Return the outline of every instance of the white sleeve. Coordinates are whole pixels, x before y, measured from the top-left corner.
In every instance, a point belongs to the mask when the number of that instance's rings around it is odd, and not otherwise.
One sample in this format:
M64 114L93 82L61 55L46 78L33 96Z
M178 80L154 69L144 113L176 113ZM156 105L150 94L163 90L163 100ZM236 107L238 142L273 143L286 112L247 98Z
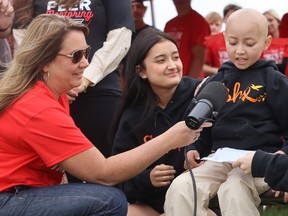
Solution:
M25 28L23 29L12 29L12 31L14 42L14 53L16 53L17 52L20 45L26 33L27 29Z
M96 51L93 56L89 66L85 70L83 76L92 82L92 86L96 84L100 81L107 75L116 69L121 61L127 53L131 45L132 31L129 29L124 27L122 28L113 30L108 32L107 38L103 45L103 47Z

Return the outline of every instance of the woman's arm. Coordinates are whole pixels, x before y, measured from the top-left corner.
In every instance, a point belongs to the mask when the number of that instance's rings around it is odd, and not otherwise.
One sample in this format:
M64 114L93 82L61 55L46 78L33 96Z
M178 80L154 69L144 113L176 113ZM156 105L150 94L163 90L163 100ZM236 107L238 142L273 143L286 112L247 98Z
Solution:
M108 185L114 185L120 182L131 178L137 175L145 169L149 165L166 153L170 150L175 148L182 147L194 142L196 138L202 129L194 130L189 129L183 121L178 123L162 134L132 150L106 158L94 147L73 156L59 163L60 166L68 172L77 177L85 181ZM204 127L211 126L211 123L205 123Z

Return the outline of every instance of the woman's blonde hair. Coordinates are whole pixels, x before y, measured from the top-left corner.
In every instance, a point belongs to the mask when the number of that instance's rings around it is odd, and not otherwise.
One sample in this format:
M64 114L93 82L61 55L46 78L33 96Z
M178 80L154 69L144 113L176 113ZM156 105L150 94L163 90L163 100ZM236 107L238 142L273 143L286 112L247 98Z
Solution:
M38 80L44 81L43 76L43 67L53 60L61 49L64 38L69 31L82 31L87 36L89 29L82 24L67 17L63 16L48 14L42 14L35 18L29 25L25 35L17 53L11 63L11 65L8 70L1 74L0 81L0 113L4 111L8 106L24 94L31 88L33 87Z
M270 9L271 10L268 10L264 12L263 11L263 15L268 14L274 17L278 22L279 24L281 20L281 18L278 13L274 10Z

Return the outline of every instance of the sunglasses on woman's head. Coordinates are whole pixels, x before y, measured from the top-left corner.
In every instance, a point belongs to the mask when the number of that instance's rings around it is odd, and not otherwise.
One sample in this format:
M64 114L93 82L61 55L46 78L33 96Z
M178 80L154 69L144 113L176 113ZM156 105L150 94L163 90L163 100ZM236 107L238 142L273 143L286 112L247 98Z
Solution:
M75 63L79 63L82 60L83 56L87 59L89 55L91 48L92 47L88 46L85 49L81 50L77 50L68 55L59 53L57 54L59 55L68 57L72 59L72 63L77 64Z

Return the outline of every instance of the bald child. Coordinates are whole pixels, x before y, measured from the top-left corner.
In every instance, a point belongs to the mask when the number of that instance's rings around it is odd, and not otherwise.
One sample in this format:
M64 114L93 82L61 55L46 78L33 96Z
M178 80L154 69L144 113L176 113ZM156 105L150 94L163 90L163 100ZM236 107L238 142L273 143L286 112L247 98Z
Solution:
M262 51L266 50L269 46L272 38L271 35L268 35L268 25L266 17L259 12L253 9L246 8L235 12L229 16L226 25L226 29L224 33L225 37L225 42L229 58L236 67L241 70L246 69L255 63L261 57Z
M258 209L261 200L259 195L270 189L262 177L258 178L248 175L238 167L233 167L231 162L222 162L208 161L196 164L196 159L207 155L212 156L214 152L221 148L227 147L237 149L253 151L260 150L269 153L288 153L288 147L283 145L283 137L288 130L288 100L283 99L287 98L288 86L288 80L286 76L279 72L273 61L259 60L261 53L269 47L272 38L268 33L268 24L265 16L255 10L246 8L235 11L228 18L225 31L225 43L230 60L222 65L216 74L211 77L205 82L220 81L227 87L229 94L226 103L217 116L212 128L203 131L198 141L189 147L188 156L196 182L197 195L195 200L191 176L188 171L175 178L166 194L165 211L165 216L191 215L196 211L197 216L206 215L210 200L217 194L222 216L238 216L251 215L256 216L260 215Z

